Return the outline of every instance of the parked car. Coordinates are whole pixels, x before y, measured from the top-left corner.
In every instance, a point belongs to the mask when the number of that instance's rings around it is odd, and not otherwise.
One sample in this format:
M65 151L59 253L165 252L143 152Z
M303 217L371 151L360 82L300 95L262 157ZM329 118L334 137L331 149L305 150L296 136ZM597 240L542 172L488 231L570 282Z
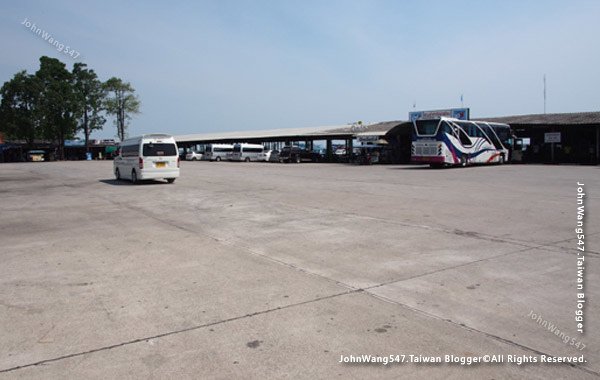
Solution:
M266 161L269 162L279 162L280 151L278 150L271 150Z
M293 163L308 162L317 162L321 161L323 157L319 153L306 150L300 148L296 146L285 146L279 154L279 162Z
M273 150L267 149L269 150L265 149L262 154L262 159L266 162L268 162L270 158L272 151Z
M41 162L45 161L45 157L46 155L45 151L41 150L29 150L27 154L27 161L34 162Z
M185 159L188 161L198 161L202 159L203 154L192 150L186 154Z

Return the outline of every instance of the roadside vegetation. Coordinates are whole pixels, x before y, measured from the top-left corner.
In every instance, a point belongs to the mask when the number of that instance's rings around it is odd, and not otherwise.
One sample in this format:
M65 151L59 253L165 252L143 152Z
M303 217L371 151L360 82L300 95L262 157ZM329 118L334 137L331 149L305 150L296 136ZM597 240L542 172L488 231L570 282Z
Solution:
M114 119L118 138L122 140L126 137L128 122L133 115L140 113L140 101L132 85L116 77L112 77L105 82L101 81L93 69L88 68L85 63L75 63L70 71L62 61L42 55L39 68L33 75L24 70L17 73L8 81L3 84L0 90L0 131L6 140L25 140L31 147L35 140L51 140L58 146L58 159L64 159L64 141L75 137L79 132L84 135L86 150L89 150L91 132L103 129L108 117Z

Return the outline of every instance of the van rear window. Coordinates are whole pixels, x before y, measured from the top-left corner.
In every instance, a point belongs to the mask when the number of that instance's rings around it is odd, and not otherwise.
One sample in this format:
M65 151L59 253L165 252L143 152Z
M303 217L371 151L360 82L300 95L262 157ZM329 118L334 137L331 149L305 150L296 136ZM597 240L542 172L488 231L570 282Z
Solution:
M177 156L176 146L173 144L166 144L158 143L156 144L150 143L143 145L143 156Z

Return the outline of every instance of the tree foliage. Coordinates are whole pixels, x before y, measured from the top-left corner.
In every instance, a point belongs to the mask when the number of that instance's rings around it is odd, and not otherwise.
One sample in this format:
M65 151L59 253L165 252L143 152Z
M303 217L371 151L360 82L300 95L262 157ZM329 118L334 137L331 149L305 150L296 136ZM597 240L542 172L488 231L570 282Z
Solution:
M78 128L83 132L85 141L86 150L89 150L89 138L92 131L102 129L106 120L102 115L104 108L105 93L102 82L98 78L94 70L88 69L86 64L82 63L75 63L72 71L73 83L79 107L80 117Z
M81 131L85 138L86 148L89 148L90 135L93 131L102 129L106 121L105 116L115 116L119 139L123 140L126 135L127 123L133 114L139 113L140 103L133 87L119 78L112 77L105 84L99 80L97 74L84 63L75 63L71 72L59 59L42 56L40 60L40 67L33 76L25 71L18 72L0 88L0 131L9 139L26 140L31 146L35 139L45 139L54 141L59 147L59 157L64 159L64 141L71 138Z
M126 136L126 131L128 126L127 121L130 120L132 114L139 114L140 102L133 88L130 83L124 82L120 79L115 77L112 77L105 83L104 88L108 93L105 102L105 106L107 113L115 116L115 122L117 127L119 139L120 138L122 142Z
M21 139L26 140L28 144L32 144L35 138L41 134L41 112L39 112L39 103L41 91L41 84L39 80L36 76L27 74L25 70L15 74L10 81L5 82L0 91L2 98L0 105L0 131L4 132L7 138L12 139Z
M54 140L58 143L60 159L64 159L64 143L66 139L73 138L77 130L77 120L80 115L80 110L78 101L72 81L72 74L66 69L65 64L61 62L57 59L44 56L40 58L40 67L35 76L40 80L42 87L41 96L39 102L39 108L43 116L42 123L43 137Z

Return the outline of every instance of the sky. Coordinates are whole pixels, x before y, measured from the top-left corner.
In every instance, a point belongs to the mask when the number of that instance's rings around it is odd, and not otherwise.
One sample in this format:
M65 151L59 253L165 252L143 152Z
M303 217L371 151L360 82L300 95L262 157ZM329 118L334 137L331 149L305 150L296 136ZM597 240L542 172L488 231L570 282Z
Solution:
M141 101L141 113L131 118L129 135L158 132L182 134L342 125L360 120L367 123L391 120L406 120L410 111L461 107L461 94L473 117L544 113L543 76L547 77L547 113L600 111L600 21L600 1L407 1L261 0L169 1L24 1L3 1L0 7L0 84L8 80L21 69L33 73L39 68L39 56L59 58L70 70L75 62L84 62L105 81L114 75L132 84ZM26 22L34 23L58 41L81 54L76 59L62 52L26 27ZM95 138L114 138L117 129L108 121L103 131L93 133Z

